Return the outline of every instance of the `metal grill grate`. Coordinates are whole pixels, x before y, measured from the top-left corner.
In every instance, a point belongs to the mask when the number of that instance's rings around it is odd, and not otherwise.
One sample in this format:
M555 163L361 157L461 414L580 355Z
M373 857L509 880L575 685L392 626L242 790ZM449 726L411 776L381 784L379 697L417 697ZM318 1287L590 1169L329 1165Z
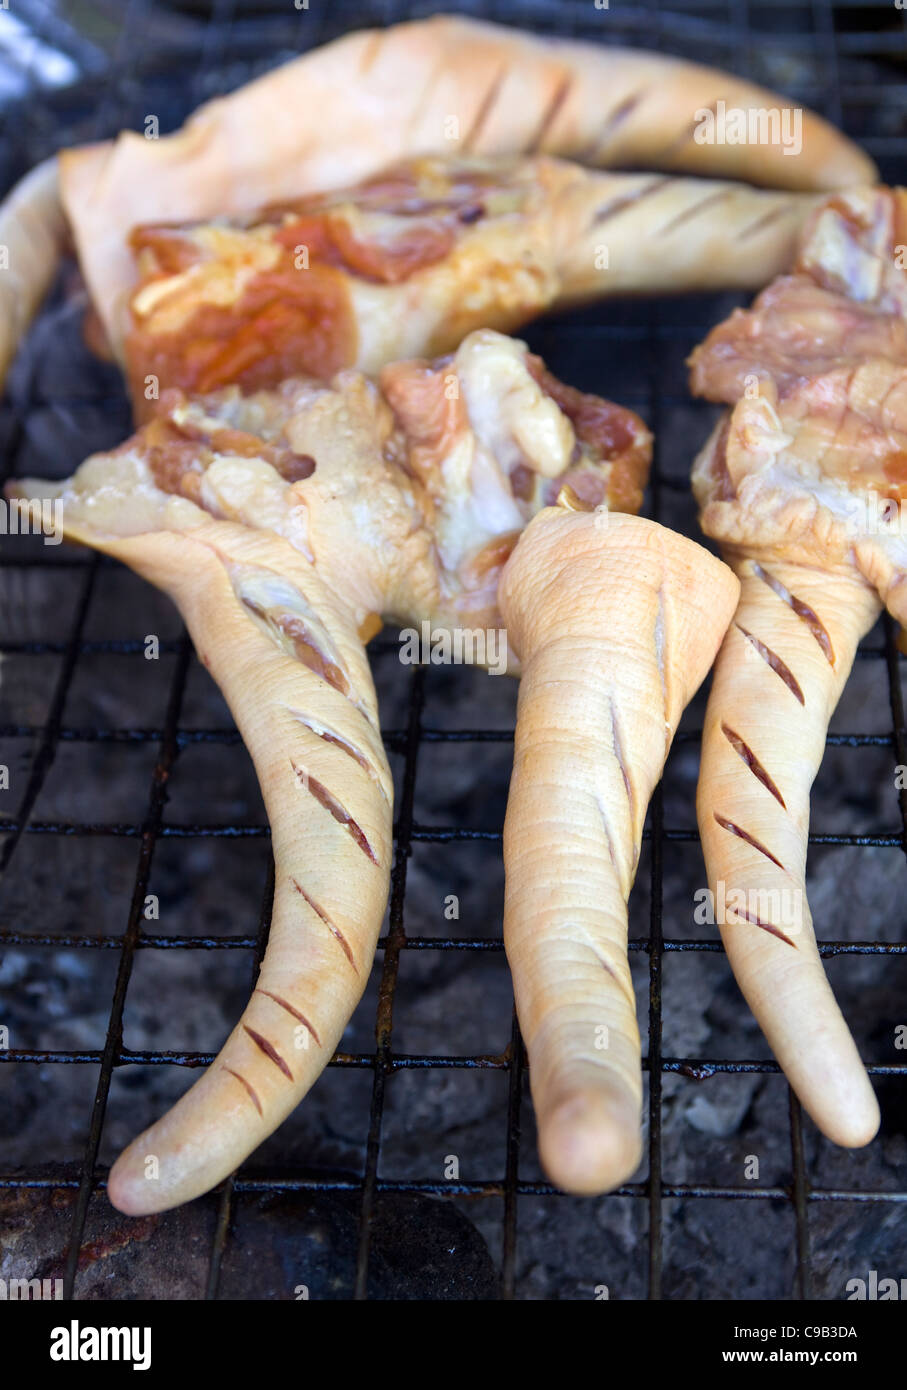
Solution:
M34 750L14 815L0 825L0 946L117 952L118 964L104 1047L66 1050L10 1049L0 1059L13 1067L86 1064L98 1069L87 1140L78 1165L0 1173L0 1189L68 1189L76 1194L66 1238L65 1295L76 1293L90 1200L105 1184L99 1155L112 1076L126 1064L199 1068L213 1059L200 1052L126 1050L123 1041L124 1007L137 952L252 951L256 970L267 938L272 880L265 885L259 923L242 935L169 935L148 930L142 914L156 848L168 839L263 839L268 828L254 820L171 822L167 815L167 780L185 749L200 745L227 750L239 742L233 727L187 727L180 721L193 658L186 636L161 644L174 669L161 719L154 727L76 727L67 721L67 705L81 660L99 654L137 657L141 641L88 638L86 618L113 565L97 556L53 555L8 545L0 554L0 581L34 568L68 576L76 592L72 623L64 640L20 640L0 629L0 654L46 660L50 695L44 723L0 725L2 742ZM355 1296L367 1297L375 1201L385 1192L496 1199L502 1207L500 1294L518 1297L519 1201L525 1197L568 1202L542 1181L521 1178L524 1059L515 1018L509 1047L499 1054L400 1053L394 1046L393 1011L400 966L408 952L499 953L503 943L478 935L407 935L407 870L414 847L484 840L498 847L501 831L470 823L426 824L416 815L420 753L433 746L468 745L472 750L513 740L508 729L435 727L425 721L426 692L445 676L418 667L409 675L405 717L384 737L402 763L388 930L382 940L374 1050L338 1054L333 1068L372 1071L372 1088L362 1176L243 1170L220 1190L206 1294L216 1299L237 1203L245 1193L360 1192ZM907 49L904 15L889 6L767 3L715 0L599 11L585 0L521 0L517 3L459 5L466 12L565 34L659 47L786 87L861 138L889 180L907 179L907 88L901 80ZM296 50L323 42L340 29L431 13L435 6L378 1L346 7L341 20L318 0L307 11L245 6L238 0L177 5L128 0L107 69L78 88L32 97L15 110L16 142L5 141L5 183L49 149L140 123L147 108L162 112L174 126L193 105ZM693 827L666 823L661 787L653 799L644 839L649 847L650 931L631 937L630 949L648 960L648 1175L603 1201L628 1199L648 1209L648 1297L661 1297L665 1206L670 1199L755 1201L789 1206L796 1297L811 1298L810 1207L825 1203L907 1203L907 1189L819 1184L811 1181L800 1107L790 1096L790 1181L761 1186L668 1181L663 1166L663 1078L778 1072L772 1060L665 1055L662 1045L664 964L673 954L722 952L718 940L679 935L689 907L663 901L665 849L697 841ZM561 376L641 409L659 441L649 496L649 515L696 535L688 494L689 449L672 438L678 408L690 412L690 440L705 438L709 410L686 400L681 359L732 301L611 307L538 326L532 337ZM441 1069L491 1070L507 1074L508 1100L502 1112L504 1171L484 1180L396 1179L379 1173L385 1108L392 1079L401 1072ZM15 925L28 905L8 899L2 880L26 838L36 836L139 841L125 933L47 932ZM67 745L147 745L157 751L146 802L130 820L37 819L33 814L60 749ZM888 685L891 731L831 734L829 747L886 750L907 766L907 733L894 628L887 618L858 654ZM3 409L1 478L19 471L47 390L32 370ZM813 833L810 845L907 851L907 792L899 792L900 822L887 833ZM823 941L824 956L907 956L907 944L871 938ZM125 410L109 375L99 373L93 404ZM601 375L630 350L635 358L625 391ZM877 1062L871 1074L905 1081L905 1063ZM66 51L67 35L48 11L43 32ZM699 739L699 730L683 726L674 755ZM70 457L56 471L72 471L81 457Z

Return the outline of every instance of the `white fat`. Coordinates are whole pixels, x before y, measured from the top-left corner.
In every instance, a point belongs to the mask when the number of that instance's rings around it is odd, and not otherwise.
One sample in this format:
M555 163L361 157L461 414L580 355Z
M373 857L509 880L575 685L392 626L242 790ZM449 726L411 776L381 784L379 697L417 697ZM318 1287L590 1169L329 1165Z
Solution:
M802 251L802 260L807 270L817 270L823 279L853 300L868 302L879 300L886 282L897 287L902 277L890 275L892 265L889 247L893 239L892 204L887 193L872 189L857 189L838 195L836 202L845 206L851 216L844 216L837 205L827 206L817 216L812 232ZM858 230L853 229L855 218Z
M188 425L209 435L223 429L227 423L233 423L232 419L228 419L225 412L218 416L210 415L206 413L200 401L189 399L176 405L170 412L170 417L175 425L183 429Z
M523 526L524 518L519 506L513 498L508 481L502 477L498 462L475 441L467 439L465 443L472 446L472 457L470 470L471 482L471 506L476 518L481 517L485 528L493 536ZM444 468L445 480L448 472L447 465L451 460L446 460Z
M473 434L467 433L458 440L441 465L445 503L436 528L436 545L444 568L452 572L458 568L464 558L493 537L524 528L525 518L511 493L509 483L493 456L484 450Z
M83 463L69 482L63 485L58 493L63 511L63 529L86 527L99 534L127 537L160 530L182 530L198 525L202 515L198 507L187 499L163 492L156 486L146 461L140 455L126 453L92 456Z
M282 536L310 559L310 554L306 522L306 511L303 505L290 506L291 488L272 465L260 459L234 456L219 456L207 469L201 481L201 496L205 507L221 517L257 528L268 529Z
M761 467L783 452L793 441L793 436L784 430L780 417L770 401L761 398L749 404L747 409L735 423L735 428L741 444L748 458L756 461L756 466ZM749 465L747 472L753 469Z
M546 477L556 477L567 468L575 448L575 437L571 422L531 376L526 362L527 350L524 344L488 329L469 334L456 352L455 365L470 421L480 445L497 460L499 466L508 474L521 463Z
M810 264L820 267L827 280L834 282L852 299L870 303L879 297L882 284L882 261L875 247L867 247L862 240L855 238L851 228L835 209L826 209L819 217L808 250Z

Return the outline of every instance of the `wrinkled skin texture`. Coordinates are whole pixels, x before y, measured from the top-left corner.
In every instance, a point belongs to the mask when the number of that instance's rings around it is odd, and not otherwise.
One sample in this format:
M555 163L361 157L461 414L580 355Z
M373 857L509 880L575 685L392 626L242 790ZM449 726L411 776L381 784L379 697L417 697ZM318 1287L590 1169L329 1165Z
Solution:
M628 1180L640 1160L642 1079L635 999L627 957L627 899L636 873L645 816L683 709L706 676L736 605L740 586L727 566L691 541L640 517L555 507L541 512L526 529L503 573L499 600L511 640L523 663L513 771L503 838L506 879L504 935L520 1025L527 1046L542 1161L551 1180L568 1191L591 1196Z

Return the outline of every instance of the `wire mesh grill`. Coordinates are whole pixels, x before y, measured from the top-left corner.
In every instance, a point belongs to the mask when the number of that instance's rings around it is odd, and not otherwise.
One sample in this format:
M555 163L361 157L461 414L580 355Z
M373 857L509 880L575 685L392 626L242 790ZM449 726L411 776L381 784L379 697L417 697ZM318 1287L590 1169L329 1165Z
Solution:
M267 839L267 826L252 819L171 821L167 814L168 781L181 756L196 745L226 750L240 741L232 726L187 727L181 718L193 656L185 634L160 645L172 664L169 692L153 727L76 726L66 716L74 681L85 657L138 657L141 641L87 636L87 616L113 565L99 557L7 546L0 554L0 574L37 568L65 574L76 596L66 637L20 640L0 630L0 655L46 660L49 698L44 722L0 725L0 740L33 751L15 814L0 825L0 946L115 952L117 968L103 1047L47 1050L12 1048L0 1057L10 1067L83 1065L98 1068L87 1139L78 1164L0 1173L2 1189L65 1189L75 1193L66 1244L64 1296L76 1295L90 1201L105 1183L99 1156L111 1082L118 1068L133 1065L202 1068L213 1056L198 1051L128 1050L123 1039L124 1006L138 953L245 950L257 968L267 939L272 878L264 886L260 915L242 934L177 935L149 930L143 914L155 853L165 841ZM407 934L407 872L414 848L477 841L500 845L500 829L464 822L429 824L416 815L420 760L431 747L464 745L478 758L486 747L512 741L512 729L439 727L426 719L426 691L445 676L417 666L409 676L404 716L383 735L401 765L388 927L381 941L374 1049L337 1054L332 1068L372 1072L363 1172L357 1176L243 1168L219 1190L205 1296L216 1299L238 1200L255 1193L352 1192L360 1196L354 1293L367 1297L374 1212L382 1193L497 1199L502 1211L499 1293L520 1297L518 1207L523 1197L568 1202L543 1181L525 1177L524 1056L515 1017L508 1047L497 1053L400 1052L394 1045L394 1001L402 962L409 952L500 953L500 937ZM907 90L900 80L907 44L904 15L885 6L722 2L598 10L584 0L522 0L517 4L459 5L460 10L545 31L659 47L781 85L776 64L786 61L790 91L861 139L891 182L907 176ZM307 8L245 6L238 0L167 6L147 0L128 0L108 67L82 87L29 99L16 109L18 140L5 142L5 183L50 149L141 122L150 97L174 126L194 104L283 57L363 23L386 23L431 12L435 6L377 2L346 7L342 19L316 0ZM825 1203L897 1204L907 1202L907 1189L825 1186L810 1179L800 1107L789 1096L790 1180L763 1185L672 1182L664 1175L663 1082L672 1073L696 1080L720 1074L770 1074L778 1070L772 1060L666 1054L663 1045L663 968L672 955L722 953L718 940L674 934L680 917L663 892L665 852L673 845L697 845L695 828L667 822L661 788L654 796L647 823L649 932L631 936L630 951L648 963L648 1172L604 1201L628 1199L646 1208L648 1298L662 1297L666 1202L709 1199L784 1204L792 1216L793 1296L811 1298L810 1208ZM677 408L695 412L695 435L705 438L707 409L687 402L680 362L718 314L711 302L666 307L659 302L618 310L606 305L571 321L551 320L536 331L544 353L559 373L643 411L658 445L647 506L652 517L694 533L688 503L688 457L671 470L657 442L669 439ZM489 1070L506 1076L501 1169L483 1180L391 1178L381 1172L382 1134L390 1085L397 1074L446 1069ZM29 836L138 841L124 932L49 932L15 925L26 905L5 899L4 877ZM34 813L57 757L65 746L148 746L155 760L145 800L129 819L42 819ZM894 626L887 619L858 653L888 686L890 730L830 734L829 747L883 750L907 766L907 731ZM0 476L13 475L46 397L34 372L4 412ZM810 845L907 851L907 791L898 793L899 821L886 833L812 833ZM907 943L864 937L823 941L822 956L905 956ZM627 391L612 389L596 375L595 358L633 351L634 367ZM99 380L94 405L126 410L109 375ZM869 1072L905 1083L905 1063L879 1061ZM69 40L57 17L47 12L46 34L65 50ZM699 730L683 726L674 753L698 745ZM561 363L576 354L573 375Z

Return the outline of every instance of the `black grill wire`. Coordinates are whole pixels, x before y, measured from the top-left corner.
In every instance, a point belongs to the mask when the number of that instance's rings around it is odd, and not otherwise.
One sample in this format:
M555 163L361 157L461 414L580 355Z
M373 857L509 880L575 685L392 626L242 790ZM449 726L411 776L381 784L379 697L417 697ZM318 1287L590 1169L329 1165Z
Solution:
M17 813L0 826L0 882L24 836L129 837L140 842L125 934L43 935L0 929L0 944L119 951L119 965L103 1050L0 1050L0 1061L13 1065L97 1064L98 1080L80 1172L0 1173L0 1189L75 1189L63 1297L73 1297L90 1198L105 1186L97 1161L113 1068L130 1064L205 1067L214 1054L160 1050L128 1051L123 1046L123 1009L137 950L253 950L255 975L266 943L273 886L272 870L255 928L243 936L148 934L141 918L155 849L162 839L263 837L269 830L257 824L170 824L165 820L166 781L181 751L191 744L235 745L239 737L234 728L182 729L179 718L192 654L187 636L160 646L177 659L161 724L154 728L69 727L63 715L79 658L99 652L132 655L144 649L139 641L87 641L82 634L92 597L109 562L95 555L52 562L72 570L79 594L67 640L6 642L0 633L0 653L59 658L59 671L44 726L0 725L2 739L34 740L36 751ZM500 939L408 936L405 927L407 868L413 845L501 839L501 833L467 826L423 826L413 816L420 748L436 742L481 743L512 741L512 733L479 728L450 730L423 724L426 669L413 667L405 724L384 732L387 748L403 757L387 935L378 946L383 955L373 1053L337 1053L330 1066L372 1070L373 1082L363 1178L234 1176L222 1185L205 1297L216 1300L222 1259L230 1237L234 1197L245 1192L361 1191L355 1298L367 1297L372 1212L379 1192L502 1198L503 1226L500 1296L516 1295L517 1199L523 1195L568 1201L545 1182L520 1180L520 1108L526 1061L515 1016L509 1045L501 1055L403 1055L393 1048L393 1006L401 954L408 950L467 952L503 950ZM390 23L447 8L540 30L654 47L696 58L706 43L709 59L749 76L757 46L774 41L793 53L819 53L826 82L804 98L838 124L847 110L907 99L904 85L846 84L847 63L866 54L902 63L907 59L905 16L889 7L840 6L828 0L790 7L785 0L761 0L759 33L752 31L750 5L734 0L635 8L616 2L605 23L588 0L536 0L437 7L384 0L346 5L331 15L319 0L291 15L234 0L188 1L172 9L211 12L196 46L196 75L189 94L193 104L292 53L364 24ZM662 1203L669 1198L788 1202L794 1215L796 1298L813 1297L808 1211L812 1203L906 1203L907 1191L825 1188L812 1185L806 1170L801 1108L789 1090L791 1184L755 1187L665 1183L662 1174L662 1077L671 1072L698 1079L719 1073L777 1073L775 1062L664 1056L662 1049L662 969L664 956L677 952L722 952L719 941L664 937L661 863L667 842L696 842L696 832L664 825L660 788L654 795L644 837L650 844L651 913L648 937L630 939L630 950L648 955L648 1178L622 1186L616 1195L645 1203L648 1209L648 1298L662 1297ZM383 1109L389 1080L395 1072L438 1068L493 1069L509 1074L504 1173L484 1181L379 1179ZM144 810L131 822L34 821L31 814L61 743L155 744L158 751ZM136 69L152 18L159 22L170 9L158 0L127 0L110 69L91 80L94 136L105 136L128 124L144 80ZM886 616L881 645L863 645L857 658L878 664L889 687L891 734L834 734L827 746L890 747L897 765L907 765L907 737L894 626ZM657 441L651 484L652 516L664 520L663 492L688 486L659 470L657 447L665 401L657 319L649 327L651 424ZM810 845L880 847L907 852L907 790L899 791L900 829L890 834L810 834ZM66 129L37 93L25 111L33 126L30 148L44 153L68 141ZM907 955L907 943L831 940L820 944L821 955ZM34 402L31 395L14 418L0 473L9 476ZM862 142L882 164L907 157L905 139L881 133ZM0 567L9 569L50 563L12 550L0 554ZM905 1078L907 1063L869 1065L872 1076ZM66 44L50 11L44 26L49 41ZM870 22L881 9L887 21L881 30ZM698 740L699 731L681 732L677 741Z

